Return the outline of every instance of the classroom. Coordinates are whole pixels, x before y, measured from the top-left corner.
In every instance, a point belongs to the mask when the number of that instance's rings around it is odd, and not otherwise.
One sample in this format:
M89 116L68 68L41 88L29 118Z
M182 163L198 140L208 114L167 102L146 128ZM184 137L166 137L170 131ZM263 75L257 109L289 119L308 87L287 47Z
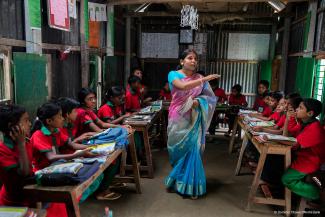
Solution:
M325 0L0 0L0 217L197 217L268 217L275 216L320 217L325 215Z

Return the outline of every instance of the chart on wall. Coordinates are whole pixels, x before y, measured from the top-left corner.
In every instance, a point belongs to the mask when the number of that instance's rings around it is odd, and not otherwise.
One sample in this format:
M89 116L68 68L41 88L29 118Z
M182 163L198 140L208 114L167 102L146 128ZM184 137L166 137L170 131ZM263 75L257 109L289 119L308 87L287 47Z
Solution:
M245 60L268 60L270 35L268 34L262 34L240 33L229 33L228 52L228 59Z
M175 33L142 33L141 42L141 58L178 58L179 48L179 34Z

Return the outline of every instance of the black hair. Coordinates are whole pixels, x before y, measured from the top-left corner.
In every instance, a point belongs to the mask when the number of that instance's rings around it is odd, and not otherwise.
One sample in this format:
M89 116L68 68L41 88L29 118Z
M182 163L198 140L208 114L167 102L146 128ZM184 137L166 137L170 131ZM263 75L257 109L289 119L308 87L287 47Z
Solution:
M107 90L105 94L105 98L106 102L110 100L113 97L117 97L123 95L124 92L125 94L125 91L123 87L119 86L113 86Z
M278 102L283 98L283 94L282 93L278 91L275 91L271 93L270 97L271 97L278 101Z
M298 98L299 96L301 99L301 95L298 93L296 92L292 92L294 93L290 93L286 95L286 99Z
M72 110L79 107L80 105L81 104L77 101L71 98L65 97L61 97L63 98L59 98L56 103L61 107L63 117L64 117L72 112Z
M138 70L142 72L143 74L143 70L139 67L135 67L131 69L132 75L133 75L136 70Z
M141 82L141 79L139 77L132 75L131 75L128 80L128 84L130 85L137 82Z
M32 135L35 131L40 130L43 125L47 126L46 120L51 118L58 114L61 110L61 108L58 104L51 102L47 102L37 109L37 117L33 124L32 131L31 129L31 133Z
M315 118L321 113L322 109L322 103L318 100L311 98L306 98L302 100L302 102L306 108L307 110L307 112L312 111L314 112L313 118Z
M233 88L230 89L233 89L237 91L239 93L241 93L242 89L242 86L239 84L237 84L231 87Z
M85 98L90 94L94 94L96 97L96 92L90 88L83 88L79 91L78 96L78 100L80 104L80 105L84 105L85 103Z
M0 107L0 130L4 135L9 136L11 129L11 128L19 123L20 119L24 113L26 113L25 107L24 109L23 107L16 105L3 105L1 106Z
M188 49L184 50L184 51L180 53L179 59L182 60L184 60L190 53L194 53L198 58L198 56L197 52L193 49Z
M259 86L260 84L264 86L268 89L269 89L269 84L270 86L269 81L265 80L260 80L258 83Z
M266 91L262 94L263 99L264 98L268 96L270 96L270 92Z
M289 103L291 104L294 109L298 108L300 103L304 100L300 97L294 97L292 98L288 98Z

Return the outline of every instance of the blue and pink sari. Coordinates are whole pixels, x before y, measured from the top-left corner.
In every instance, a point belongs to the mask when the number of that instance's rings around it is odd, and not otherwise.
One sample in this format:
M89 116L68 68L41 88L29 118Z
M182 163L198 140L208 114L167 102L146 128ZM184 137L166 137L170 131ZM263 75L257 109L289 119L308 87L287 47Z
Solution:
M173 168L169 175L165 178L165 185L170 189L174 190L180 194L191 196L200 196L206 194L206 179L202 161L202 156L205 146L205 133L211 121L217 100L208 82L205 83L190 90L180 90L173 86L172 82L176 79L179 79L184 82L198 79L203 76L196 74L187 77L182 73L175 71L171 71L168 76L168 81L170 86L172 97L172 101L169 108L168 131L168 147L170 162ZM199 101L199 106L196 108L192 108L193 102L195 99Z

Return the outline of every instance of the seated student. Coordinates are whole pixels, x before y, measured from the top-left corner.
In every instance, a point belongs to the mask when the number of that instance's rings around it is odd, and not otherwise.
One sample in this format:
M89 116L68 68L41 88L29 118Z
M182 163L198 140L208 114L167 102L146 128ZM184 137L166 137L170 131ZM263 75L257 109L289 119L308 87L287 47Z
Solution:
M211 85L215 86L214 87L214 93L218 100L217 99L217 104L222 104L226 102L227 101L227 97L224 90L223 89L218 87L218 80L215 80L214 82L213 80ZM219 119L220 112L216 111L215 111L211 122L210 125L209 130L209 134L211 135L215 135L215 130L218 125L220 121L220 117Z
M244 95L241 94L242 89L241 85L237 84L231 88L231 93L228 100L229 105L235 105L245 107L247 107L248 104ZM225 133L225 136L229 136L233 127L236 115L230 114L228 114L226 115L229 121L228 120L229 129L227 133ZM232 132L235 133L237 132Z
M260 80L258 84L258 94L254 103L253 108L255 110L261 113L263 112L265 107L266 107L266 102L265 104L264 97L266 93L268 93L269 86L269 82L266 80Z
M171 101L172 98L171 91L170 92L168 81L166 81L164 86L163 89L162 88L159 94L159 100L162 100Z
M78 124L78 130L79 130L77 134L78 136L84 133L89 132L100 132L103 130L102 129L118 127L124 127L130 131L130 127L126 125L125 126L121 126L109 123L104 122L98 118L94 111L96 107L96 101L97 101L95 92L89 88L83 88L79 91L78 96L78 100L80 104L80 106L77 110L78 116L77 114Z
M138 112L141 108L141 98L137 90L140 86L140 78L136 76L130 76L129 80L128 78L128 83L129 85L126 91L125 107L127 112Z
M34 172L44 168L48 166L53 162L60 159L64 159L68 160L79 157L90 157L95 156L89 152L86 145L84 145L72 142L67 135L63 134L59 129L63 128L64 123L64 119L62 116L62 111L60 106L54 103L49 102L42 105L37 111L37 117L34 123L32 131L31 143L33 148L33 160ZM67 146L74 150L79 150L78 152L76 151L70 154L61 154L59 150L62 146Z
M296 114L296 110L303 99L301 98L299 94L295 93L291 94L289 94L291 98L288 99L288 105L286 114L286 118L285 123L283 129L283 135L286 136L290 136L297 137L297 136L301 130L301 124L299 120L297 119Z
M322 108L322 104L319 100L308 98L310 99L304 99L296 110L297 118L301 120L302 124L302 129L297 138L297 144L293 148L296 153L296 159L292 163L289 169L285 173L282 178L282 181L285 186L293 192L302 197L308 200L317 200L319 197L319 189L314 185L304 181L305 177L309 174L316 172L325 161L325 133L324 129L316 118L321 112Z
M249 116L258 118L264 120L264 119L268 119L274 112L279 103L283 96L280 92L275 91L275 92L268 93L269 98L265 100L268 106L266 107L264 107L264 111L261 113L253 113L249 115Z
M4 136L4 141L0 142L0 181L2 185L0 193L0 206L29 206L28 196L23 194L23 188L25 184L25 178L33 175L31 160L32 162L32 148L28 138L30 131L31 125L28 114L24 108L16 105L5 105L0 107L0 130Z
M150 103L149 102L153 99L150 97L145 98L147 97L145 97L147 93L147 88L143 83L143 71L139 68L134 68L131 75L132 75L136 76L140 78L140 85L138 89L137 90L138 94L139 93L141 100L143 103L144 104Z
M65 135L67 137L73 142L77 143L81 143L86 139L96 134L95 132L88 132L83 134L78 137L76 137L78 131L77 116L77 110L80 104L75 100L70 98L64 97L63 98L59 98L57 102L56 102L61 108L62 112L62 116L64 119L64 123L63 127L59 129L61 133ZM68 147L68 146L64 146L60 148L60 153L65 154L67 154L75 152L75 150Z
M98 111L98 117L103 121L109 123L116 124L120 124L126 118L130 116L130 112L125 114L124 110L125 96L125 92L123 88L119 86L113 86L106 91L105 96L105 104L102 105Z

